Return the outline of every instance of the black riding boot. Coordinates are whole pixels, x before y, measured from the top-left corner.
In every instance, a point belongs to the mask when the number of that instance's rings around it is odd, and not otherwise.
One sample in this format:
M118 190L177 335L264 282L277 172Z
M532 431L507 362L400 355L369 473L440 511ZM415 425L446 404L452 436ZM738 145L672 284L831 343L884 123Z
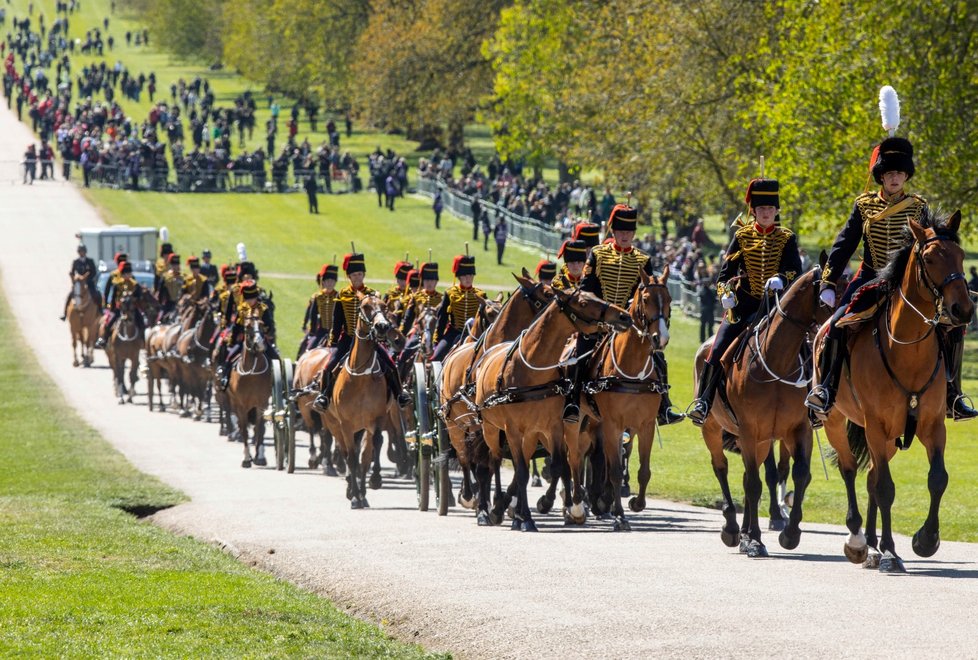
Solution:
M107 342L107 338L111 336L112 328L116 319L113 317L110 322L106 324L101 333L94 344L94 348L99 349L105 349Z
M657 422L659 426L671 425L682 421L687 415L674 409L669 394L668 376L667 365L665 358L661 351L654 351L653 358L660 382L662 383L664 390L661 397L660 406L658 411Z
M325 411L329 406L331 399L334 381L332 370L329 366L322 373L321 388L321 392L316 398L313 403L313 408L319 411Z
M63 310L63 314L59 317L61 321L65 321L67 316L69 304L70 304L73 295L70 291L65 302Z
M407 393L403 391L402 385L398 374L395 368L392 367L385 369L384 374L389 388L391 392L395 397L400 408L406 408L411 402L411 397Z
M841 375L842 362L841 355L842 342L845 331L832 327L825 337L819 363L819 369L822 374L822 381L811 390L806 399L805 404L820 420L826 418L834 403Z
M978 417L978 412L971 406L969 398L962 393L962 378L961 374L964 348L963 333L958 328L946 333L943 344L945 348L944 355L947 379L947 418L957 421L963 421Z
M576 363L567 367L567 376L571 383L570 391L565 396L565 406L563 410L562 417L563 421L567 423L576 423L579 421L580 411L578 403L580 399L581 388L580 377L581 370Z
M687 415L696 426L703 426L709 414L719 381L720 376L723 372L721 364L716 365L706 362L704 367L699 384L697 399L693 401Z
M230 368L230 364L232 357L226 344L222 344L217 357L218 365L216 372L219 387L222 391L226 390L229 384Z

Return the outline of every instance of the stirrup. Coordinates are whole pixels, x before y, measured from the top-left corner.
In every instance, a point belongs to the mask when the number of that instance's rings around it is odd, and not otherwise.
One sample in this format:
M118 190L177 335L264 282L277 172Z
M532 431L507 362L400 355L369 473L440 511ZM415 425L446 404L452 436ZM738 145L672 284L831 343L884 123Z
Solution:
M579 421L580 411L579 406L573 403L565 404L562 415L562 421L569 423L576 423Z
M671 405L660 410L657 416L657 422L660 426L669 425L681 422L687 417L686 413L675 410Z
M696 398L686 410L685 415L691 420L693 424L700 427L704 425L709 414L710 410L710 405L704 398Z
M832 407L833 403L830 389L826 385L819 384L814 386L807 396L805 402L806 407L810 410L820 419L824 421L827 417Z
M959 394L947 409L946 417L955 421L966 421L978 417L978 410L975 410L970 397L964 394Z
M400 408L406 408L411 404L412 400L411 396L407 393L402 391L397 397L397 401Z
M99 349L104 349L106 346L106 341L104 337L99 337L96 341L94 345L94 348Z
M328 407L330 402L330 398L323 393L320 393L313 401L311 405L313 409L319 412L325 412Z

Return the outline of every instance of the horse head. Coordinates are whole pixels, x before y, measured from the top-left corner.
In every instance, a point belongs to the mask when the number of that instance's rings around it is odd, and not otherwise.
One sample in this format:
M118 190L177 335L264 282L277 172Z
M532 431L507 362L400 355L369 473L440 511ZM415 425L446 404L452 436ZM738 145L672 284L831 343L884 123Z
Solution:
M555 297L554 301L558 307L571 321L577 331L586 334L590 334L607 329L618 331L625 331L632 327L632 318L625 309L607 302L593 294L578 288L568 293L558 290L554 290Z
M405 343L405 338L395 326L387 317L387 307L378 296L358 294L359 304L359 315L356 334L358 338L371 339L376 342L386 344L395 352L403 350Z
M646 334L650 336L654 350L662 350L667 346L670 338L669 331L671 316L671 305L672 299L667 285L670 266L666 265L661 276L648 276L641 270L641 280L629 310L635 328L641 336Z
M529 305L537 312L539 311L554 298L554 289L540 281L535 281L524 267L521 275L513 275L520 287L518 292Z
M254 354L264 353L266 346L266 342L264 334L264 330L260 319L255 318L249 321L245 326L245 347L248 352Z
M974 314L974 304L969 294L963 267L964 253L959 242L958 233L962 213L958 210L945 220L936 220L928 226L909 220L909 227L914 239L913 253L910 258L917 269L916 283L917 291L924 299L931 296L939 313L943 311L955 326L966 325Z

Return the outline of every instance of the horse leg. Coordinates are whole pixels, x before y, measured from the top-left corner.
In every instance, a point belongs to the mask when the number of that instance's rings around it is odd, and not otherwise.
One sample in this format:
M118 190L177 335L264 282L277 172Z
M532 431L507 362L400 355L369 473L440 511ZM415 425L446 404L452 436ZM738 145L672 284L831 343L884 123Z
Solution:
M652 422L642 427L638 433L639 468L638 473L638 494L629 500L629 509L634 512L641 512L646 506L646 497L647 487L651 477L650 462L650 456L656 424L654 419ZM631 444L636 443L635 438Z
M243 447L243 452L244 456L241 467L249 469L252 465L252 457L248 441L248 427L247 414L237 408L232 414L232 422L237 421L237 432L240 436Z
M771 449L764 461L765 476L765 480L769 493L769 530L774 531L781 531L785 529L786 522L783 516L780 505L778 495L778 468L774 453L774 443L772 440Z
M879 567L881 556L879 549L879 540L877 536L877 524L878 502L876 495L876 485L878 477L878 468L874 463L868 470L866 483L868 495L867 511L865 527L865 533L867 544L870 550L867 559L863 564L864 568L875 569Z
M78 337L76 333L72 330L72 338L73 360L73 366L76 367L80 366L80 361L78 355ZM82 352L84 357L84 349Z
M358 473L359 479L359 491L361 495L361 508L369 508L366 496L367 484L367 473L370 467L375 450L377 446L374 434L367 429L363 429L360 433L360 442L361 450L359 459L359 469L355 469L356 463L351 467L351 471Z
M493 523L490 517L490 513L489 509L490 503L492 472L488 464L477 464L474 468L478 498L476 505L477 513L476 511L477 523L480 526L488 526L499 523Z
M132 404L135 391L135 385L138 380L138 375L139 359L138 354L130 361L129 379L130 385L127 401Z
M607 479L606 464L606 459L602 442L596 442L590 455L591 475L591 481L588 490L588 498L593 512L599 516L607 512L609 508L604 499L604 492ZM601 430L599 426L595 430L596 437L601 437Z
M928 458L930 462L930 467L928 475L928 488L930 495L930 505L928 515L923 525L914 535L912 541L912 548L915 554L922 557L932 557L940 547L939 521L939 510L942 497L948 483L948 475L944 463L944 431L943 420L931 443L925 443L925 436L921 433L921 439L928 451Z
M463 475L458 498L459 503L463 508L470 509L475 509L475 502L471 479L473 470L468 464L461 465Z
M622 462L623 449L622 444L623 432L617 426L612 427L606 422L602 427L601 439L604 446L604 451L607 461L607 472L611 491L613 495L609 515L614 518L613 531L631 531L630 525L626 519L621 502L621 494L623 487L623 480L624 472Z
M743 456L745 468L744 481L745 501L745 517L749 520L747 534L749 541L746 553L748 557L755 558L768 556L767 551L761 540L761 531L759 521L759 504L763 489L757 460L752 451L753 447L747 446L743 452Z
M372 471L369 482L370 489L376 490L381 488L382 484L382 480L380 459L383 442L383 436L378 426L372 434L371 454L372 458Z
M254 417L255 421L253 427L253 433L255 448L255 465L260 466L266 466L267 462L264 449L264 416L260 410L254 409Z
M521 452L514 452L513 462L515 471L515 481L517 502L515 506L513 521L511 529L526 532L536 532L537 529L531 515L528 503L527 489L529 482L529 458Z
M630 439L627 443L622 442L619 454L619 458L621 469L621 485L618 491L621 497L631 497L630 483L629 463L633 449L634 441L634 437L630 435ZM623 433L622 438L625 438Z
M531 463L532 467L532 478L531 485L534 487L542 487L542 482L538 468L537 459L532 459Z
M803 517L803 502L807 488L811 481L811 470L812 436L807 419L804 424L793 431L793 440L789 445L793 448L794 460L792 471L792 475L795 491L793 503L786 528L779 534L779 543L784 549L793 550L799 545L801 533L800 524ZM782 439L782 447L789 446L786 441Z
M892 506L895 499L895 487L886 457L882 456L878 465L879 471L876 486L876 495L880 513L881 523L881 540L880 549L883 554L879 567L880 572L889 573L902 573L906 572L901 559L896 554L894 540L892 536L891 517Z
M542 514L548 513L552 510L556 497L556 490L558 483L558 478L552 478L544 495L539 498L537 504L537 511ZM569 459L566 454L566 451L556 451L551 458L551 474L562 474L555 471L561 469L564 463L565 465ZM566 501L569 491L565 490L565 510L569 505ZM533 462L534 468L536 465L536 458Z

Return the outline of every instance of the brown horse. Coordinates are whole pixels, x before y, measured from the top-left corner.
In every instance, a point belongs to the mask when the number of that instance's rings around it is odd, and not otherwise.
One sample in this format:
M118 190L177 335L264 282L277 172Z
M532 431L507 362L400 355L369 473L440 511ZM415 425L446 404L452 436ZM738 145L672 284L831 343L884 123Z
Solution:
M176 378L180 393L181 416L188 417L192 415L198 422L203 416L204 406L209 404L212 375L211 353L213 349L212 339L217 325L216 313L210 307L208 301L202 300L195 303L191 320L195 319L193 326L181 333L174 347L175 356L172 362L176 369ZM190 401L194 402L194 410L190 411Z
M439 391L441 413L451 445L455 450L464 474L458 500L463 507L475 509L479 525L499 524L508 499L504 501L498 474L498 464L493 465L482 437L482 429L470 404L475 394L475 366L488 350L502 343L515 340L519 334L553 298L553 289L533 280L524 268L522 276L514 276L520 287L503 305L495 319L489 322L488 315L478 315L470 334L478 337L478 341L466 341L455 348L444 360ZM489 497L491 482L494 473L496 477L496 511L489 511ZM472 476L476 480L477 494L472 492Z
M254 319L246 324L241 354L230 369L230 376L227 391L227 403L231 414L232 426L236 424L243 446L244 457L241 466L249 469L252 464L252 456L248 442L248 424L254 425L253 437L255 449L254 464L260 466L268 465L264 455L264 446L263 442L265 418L264 413L270 399L273 379L271 369L271 361L266 354L265 328L259 319Z
M97 337L99 317L98 307L86 283L86 276L76 274L73 278L72 298L69 304L67 315L72 338L73 358L73 366L77 367L81 365L88 367L94 363L94 344ZM79 346L81 353L81 360L79 360Z
M920 224L910 220L908 241L879 276L886 294L878 315L850 332L847 364L835 405L825 423L826 434L837 454L848 497L847 526L851 533L843 548L850 561L889 573L906 572L902 561L897 554L891 528L891 508L896 496L889 464L899 449L907 449L916 434L925 448L930 465L927 483L930 494L930 510L921 528L913 536L912 549L918 556L930 557L940 548L939 506L949 478L944 463L946 436L946 386L936 325L946 320L954 325L965 325L975 312L963 271L964 254L958 242L960 211L945 221L928 217ZM865 536L855 494L856 456L868 454L871 465L867 478L869 502ZM877 507L881 518L882 536L877 547L876 526Z
M324 422L322 414L311 406L318 392L318 385L321 381L321 373L328 363L331 353L330 348L314 348L304 352L295 364L292 387L294 393L294 401L303 423L310 436L309 460L308 464L311 469L321 464L325 474L329 476L338 476L334 466L332 449L333 439ZM320 451L316 452L315 435L320 436Z
M132 297L128 294L123 296L119 304L119 316L114 325L105 349L109 364L113 374L113 391L118 397L118 404L133 403L135 384L138 380L139 358L144 340L136 317L140 313ZM126 387L124 373L127 361L129 365L129 388Z
M722 357L726 388L717 393L709 415L702 428L702 435L711 455L713 468L723 494L723 513L726 520L720 539L730 548L739 545L749 557L766 557L768 552L762 542L759 520L759 502L762 489L759 468L772 454L773 441L781 439L782 449L795 461L792 470L795 492L787 525L779 534L779 542L785 549L794 549L800 542L804 495L811 478L812 429L804 402L809 380L807 345L819 325L828 319L830 311L817 303L822 264L799 277L780 299L773 298L773 308L737 340ZM723 448L732 448L735 441L745 466L744 485L746 501L743 527L738 527L736 511L728 483L728 464ZM710 340L698 350L694 377L697 381L710 345Z
M561 355L565 344L574 332L591 333L610 328L621 332L632 326L631 318L626 310L606 302L592 294L578 289L571 293L554 290L555 297L514 342L497 346L483 358L477 370L475 403L480 413L484 440L494 461L501 461L503 444L508 443L516 474L515 491L517 501L514 511L513 529L536 531L528 503L526 490L529 480L529 464L539 444L556 459L556 452L563 452L564 425L561 418L567 382L562 377ZM567 515L577 521L584 519L582 473L573 474L573 503Z
M386 340L397 352L403 348L404 338L386 317L386 307L379 297L359 295L360 301L354 341L349 354L344 360L335 377L330 405L322 416L325 424L336 440L339 448L344 453L348 470L347 479L348 483L347 494L352 510L369 507L366 497L366 475L374 454L374 440L369 436L384 424L389 413L389 407L396 404L389 395L389 389L377 355L378 343Z
M640 462L638 495L630 501L630 508L637 512L645 509L645 493L651 475L649 462L663 386L654 367L653 352L664 349L668 343L671 299L667 286L668 272L667 266L661 276L649 278L643 271L639 285L628 310L632 320L632 327L627 331L608 334L596 347L591 360L580 407L587 417L578 425L566 425L565 436L568 466L572 474L581 474L584 457L595 440L599 442L591 461L602 469L595 469L592 491L611 498L615 531L627 531L631 529L625 517L620 498L622 482L622 438L625 431L638 436ZM548 500L540 504L553 504L552 493L548 490ZM571 506L565 497L565 508Z

